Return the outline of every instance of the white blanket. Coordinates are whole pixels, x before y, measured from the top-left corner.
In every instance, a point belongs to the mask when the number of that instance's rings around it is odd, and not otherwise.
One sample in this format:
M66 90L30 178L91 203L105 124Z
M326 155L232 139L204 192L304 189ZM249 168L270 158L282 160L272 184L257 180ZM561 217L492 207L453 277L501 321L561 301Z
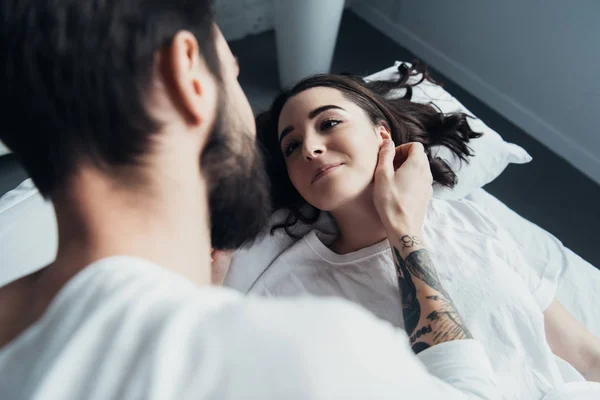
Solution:
M548 232L522 217L485 190L480 189L467 197L494 216L509 233L530 265L541 276L544 271L560 268L559 281L556 297L574 317L590 330L595 336L600 338L600 309L597 305L600 300L600 271L562 244L558 239Z

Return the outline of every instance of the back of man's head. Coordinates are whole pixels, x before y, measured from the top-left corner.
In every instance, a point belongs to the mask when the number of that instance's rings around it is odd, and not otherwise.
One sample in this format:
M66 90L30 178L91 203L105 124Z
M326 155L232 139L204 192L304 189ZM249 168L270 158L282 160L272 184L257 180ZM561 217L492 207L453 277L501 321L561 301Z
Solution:
M148 149L151 137L160 126L145 108L144 98L152 82L154 60L157 50L168 44L178 31L187 30L195 35L204 61L216 77L219 73L219 62L215 45L212 0L10 0L3 1L0 11L0 52L5 58L0 64L0 95L3 119L0 139L15 152L42 194L49 196L69 178L81 159L92 161L100 167L135 165Z
M178 171L181 183L177 190L191 192L199 183L199 175L207 182L212 246L221 249L237 247L260 232L269 217L268 186L255 140L252 112L238 82L234 58L214 23L213 1L207 0L6 0L0 6L0 100L3 117L0 138L17 156L43 195L51 198L72 182L83 165L101 171L86 181L108 177L128 192L142 180L136 173L142 171L159 143L173 153L170 159L155 157L153 175L157 181L166 167L173 169L174 161L185 156L187 169ZM178 123L167 129L157 115ZM79 187L72 191L78 194L83 191ZM191 139L196 147L188 147Z

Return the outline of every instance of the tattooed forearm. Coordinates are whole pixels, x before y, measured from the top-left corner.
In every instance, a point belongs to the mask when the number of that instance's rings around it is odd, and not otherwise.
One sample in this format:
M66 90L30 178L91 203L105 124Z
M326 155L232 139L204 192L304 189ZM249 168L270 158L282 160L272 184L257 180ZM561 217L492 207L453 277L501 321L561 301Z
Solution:
M422 243L420 239L416 236L403 235L400 239L403 245L403 248L411 248L417 245L421 245Z
M418 353L436 344L453 340L472 338L471 334L464 325L450 297L444 288L428 255L427 250L422 249L411 252L404 260L394 246L395 261L401 297L405 329L408 335L414 352ZM405 239L401 239L400 243L406 243ZM421 319L422 313L426 318Z
M436 271L435 267L429 257L427 250L424 249L412 252L404 261L397 249L394 249L396 257L397 263L413 277L420 279L422 281L428 286L439 292L447 298L449 297L442 285Z
M436 309L427 315L426 319L435 323L437 322L436 327L436 332L433 333L433 340L437 342L442 342L473 337L467 327L463 323L461 318L451 301L448 298L440 296L427 296L427 299L437 302Z
M402 309L405 328L408 335L412 335L420 320L421 313L421 309L417 295L417 291L411 276L406 267L406 265L395 248L394 249L398 261L396 265L399 286L401 297Z
M431 333L432 331L431 325L429 325L423 327L413 334L413 335L409 337L409 341L411 345L415 343L417 339L418 339L428 333Z
M425 350L431 347L429 344L422 342L417 342L419 343L415 343L412 347L413 352L416 354L420 353L420 352Z

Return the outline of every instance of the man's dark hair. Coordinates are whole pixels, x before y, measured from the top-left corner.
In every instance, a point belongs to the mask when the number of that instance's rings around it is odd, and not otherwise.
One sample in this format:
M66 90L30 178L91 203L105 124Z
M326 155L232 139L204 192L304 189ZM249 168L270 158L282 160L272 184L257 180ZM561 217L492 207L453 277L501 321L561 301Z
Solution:
M156 51L169 44L179 30L188 30L197 38L202 56L213 74L219 79L220 75L215 39L213 0L4 0L0 7L0 100L2 116L0 138L18 157L43 195L47 197L63 184L81 161L90 161L106 169L140 163L140 156L150 149L152 135L161 127L147 112L144 102L153 77L153 68Z

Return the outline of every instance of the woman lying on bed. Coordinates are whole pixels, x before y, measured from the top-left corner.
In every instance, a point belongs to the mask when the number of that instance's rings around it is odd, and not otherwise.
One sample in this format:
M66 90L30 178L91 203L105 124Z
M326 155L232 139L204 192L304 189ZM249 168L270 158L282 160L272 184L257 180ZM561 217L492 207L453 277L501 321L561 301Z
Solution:
M464 114L442 115L434 107L410 102L411 90L408 80L417 71L402 64L398 82L366 82L352 76L324 75L308 78L278 97L269 111L257 118L259 140L265 149L267 167L272 183L272 199L276 209L286 208L287 215L272 231L292 235L297 224L326 223L329 217L338 234L330 235L314 230L304 236L275 260L253 286L251 292L267 296L293 296L306 294L343 297L358 303L396 326L405 327L401 309L401 296L410 296L411 284L397 277L384 228L373 203L372 183L381 143L390 138L398 145L410 142L422 142L428 155L435 184L452 187L457 178L445 162L431 155L432 145L445 145L466 162L470 154L467 142L480 136L471 130ZM600 380L600 343L555 300L552 284L541 280L524 262L514 244L495 221L473 203L432 199L423 232L424 240L447 292L452 297L472 335L483 342L499 380L499 385L507 398L536 399L570 379L582 379L573 367L589 380ZM384 97L398 87L407 90L403 98L391 100ZM424 333L408 331L412 341Z

